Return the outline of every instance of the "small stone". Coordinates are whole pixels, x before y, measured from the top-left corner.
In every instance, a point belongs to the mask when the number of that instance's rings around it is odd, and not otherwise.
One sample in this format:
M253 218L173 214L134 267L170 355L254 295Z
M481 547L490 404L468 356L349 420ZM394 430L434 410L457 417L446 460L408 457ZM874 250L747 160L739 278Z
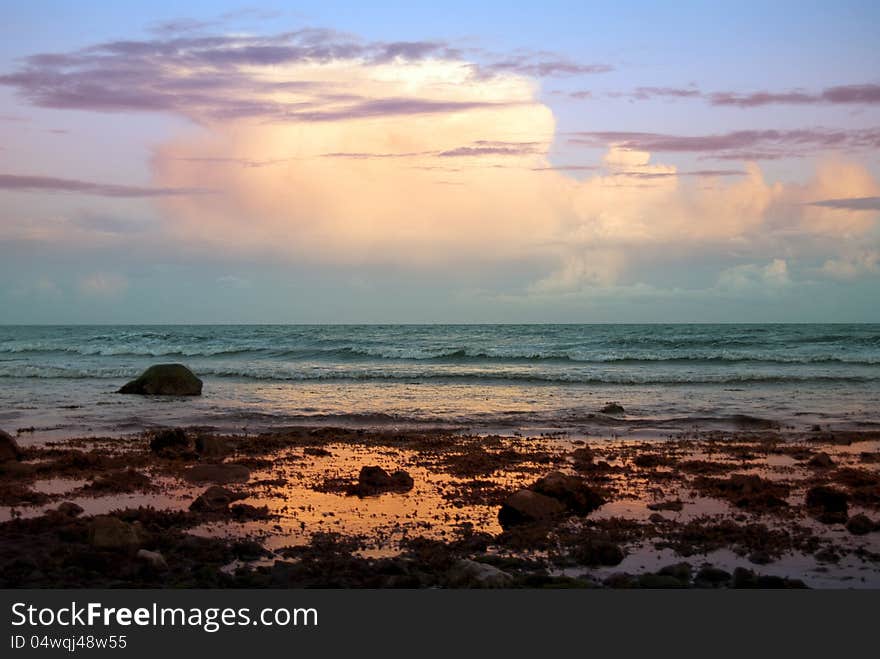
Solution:
M157 430L151 440L149 445L152 452L162 457L174 458L185 457L191 452L190 445L190 441L184 429L179 428Z
M414 480L406 471L398 470L390 474L379 466L365 466L360 469L357 483L347 489L347 494L361 497L377 495L387 492L395 492L402 493L411 490L414 485Z
M572 557L580 564L592 566L612 566L619 565L625 557L623 550L617 545L609 541L594 539L588 539L587 541L577 546L572 552Z
M846 528L852 535L865 535L879 529L880 525L876 524L864 514L860 513L851 517L846 524Z
M503 588L511 585L513 578L509 573L505 572L494 566L467 559L461 559L454 564L447 574L447 579L450 586L462 588Z
M70 517L75 517L81 514L84 509L76 503L67 501L68 502L63 502L57 507L56 512L62 515Z
M110 549L117 549L134 547L138 545L140 541L135 527L115 517L103 515L94 518L89 528L89 541L95 548Z
M2 430L0 430L0 463L10 461L20 461L22 458L22 452L15 439L9 434Z
M693 569L690 563L684 562L679 563L666 566L660 569L656 574L667 576L671 576L685 583L689 583L691 579Z
M759 565L765 565L773 562L773 559L768 552L759 550L751 553L748 557L748 560L752 563Z
M824 452L820 452L812 457L807 463L810 467L821 469L827 469L835 466L834 462L828 454Z
M805 501L807 508L822 521L829 524L841 520L845 523L848 510L848 497L846 493L828 486L816 486L811 488L806 492Z
M228 512L230 503L240 498L233 492L221 486L215 485L210 487L202 494L193 501L190 506L190 510L195 512L216 513L223 513Z
M718 587L729 584L732 577L730 573L722 569L712 566L705 566L700 569L697 574L695 580L695 585L702 587Z
M198 435L195 441L195 450L201 458L222 458L230 453L230 448L224 438L211 435Z
M517 525L548 521L562 514L566 508L556 499L546 496L527 489L521 489L509 497L502 506L498 514L499 522L504 530Z
M137 558L146 562L156 569L167 569L167 562L161 553L147 550L145 549L139 549L136 555Z
M672 501L667 501L648 504L647 509L654 511L667 511L678 512L683 509L683 503L679 500L670 500Z
M539 494L556 499L564 505L566 509L574 513L584 515L598 508L606 503L603 497L580 477L567 475L555 470L535 482L529 489Z

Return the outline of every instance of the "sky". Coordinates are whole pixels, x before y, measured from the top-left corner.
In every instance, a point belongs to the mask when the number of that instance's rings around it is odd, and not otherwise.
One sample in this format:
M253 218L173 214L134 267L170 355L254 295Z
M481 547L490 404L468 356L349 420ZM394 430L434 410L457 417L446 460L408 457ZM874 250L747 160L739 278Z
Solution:
M315 2L244 4L233 2L1 2L4 19L0 31L0 323L880 322L880 51L875 40L880 8L876 2L681 2L403 3Z

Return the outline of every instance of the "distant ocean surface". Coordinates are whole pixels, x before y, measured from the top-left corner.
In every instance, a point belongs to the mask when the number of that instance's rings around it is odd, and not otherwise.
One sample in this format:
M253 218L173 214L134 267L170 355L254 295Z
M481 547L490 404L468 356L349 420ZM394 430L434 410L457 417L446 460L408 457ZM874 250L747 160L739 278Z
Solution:
M875 425L880 407L880 325L650 325L210 326L0 326L0 427L10 430L33 427L58 434L132 432L147 426L184 423L253 430L295 423L345 424L358 426L444 424L473 428L573 429L587 433L609 427L662 428L720 424L748 415L800 426L814 423L853 426ZM205 381L205 395L197 399L155 399L116 395L113 391L153 363L184 362ZM612 419L596 412L608 401L619 401L627 412Z

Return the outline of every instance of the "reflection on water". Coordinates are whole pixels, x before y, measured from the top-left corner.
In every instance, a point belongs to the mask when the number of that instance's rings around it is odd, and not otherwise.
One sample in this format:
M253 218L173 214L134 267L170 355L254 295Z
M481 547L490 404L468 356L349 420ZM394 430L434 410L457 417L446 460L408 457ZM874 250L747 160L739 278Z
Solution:
M263 383L207 378L203 396L195 398L121 396L113 392L122 383L88 379L24 381L0 378L0 427L14 430L35 428L44 438L106 433L135 432L154 425L205 425L231 431L246 429L253 431L293 424L354 426L358 427L444 425L482 430L493 429L535 431L540 428L569 430L583 435L632 432L647 428L658 428L656 435L695 427L722 426L740 413L773 420L802 429L814 424L853 427L876 425L876 409L880 409L880 387L852 384L841 390L805 386L773 385L745 389L698 386L626 386L427 383ZM610 400L620 401L627 412L616 417L595 414Z

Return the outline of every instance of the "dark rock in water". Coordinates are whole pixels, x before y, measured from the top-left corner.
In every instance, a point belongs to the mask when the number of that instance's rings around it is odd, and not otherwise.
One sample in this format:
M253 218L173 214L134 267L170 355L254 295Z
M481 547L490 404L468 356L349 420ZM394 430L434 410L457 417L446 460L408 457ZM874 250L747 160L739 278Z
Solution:
M580 564L592 566L614 566L620 564L623 560L625 555L622 549L617 545L608 541L597 539L589 539L572 550L572 557Z
M820 452L814 456L807 462L808 466L820 469L826 469L834 467L835 464L831 457L825 452Z
M654 511L663 511L680 512L683 508L683 502L680 500L668 500L670 501L665 501L647 504L647 509Z
M730 573L722 569L712 566L705 566L698 571L695 580L695 586L705 588L715 588L728 585L732 577Z
M184 477L187 481L196 483L205 482L211 482L220 484L248 482L250 475L250 471L245 466L233 464L219 463L217 464L200 464L191 467L184 472Z
M230 450L229 446L224 438L211 435L198 435L195 441L195 448L200 457L221 458L229 454Z
M228 511L230 503L241 498L233 492L221 486L214 485L210 487L193 501L190 506L190 510L195 512L218 513L224 513Z
M576 476L572 476L556 471L548 474L532 485L530 489L539 494L555 499L564 505L567 510L579 514L587 514L603 505L606 501L597 491L592 488L582 479Z
M826 486L816 486L809 489L806 494L805 501L807 508L824 523L833 523L841 521L845 523L848 510L848 495L840 490Z
M357 484L347 489L348 494L362 497L376 495L386 492L406 492L412 489L414 485L414 481L406 471L398 470L390 474L379 466L363 466L360 471Z
M88 535L90 544L96 548L111 549L131 548L137 546L140 541L136 527L113 516L102 515L94 518L89 526Z
M851 517L846 524L846 528L852 535L864 535L880 529L880 524L873 522L870 518L863 514L858 514Z
M622 405L617 402L607 402L599 411L602 413L612 415L617 415L624 414L625 410Z
M67 501L62 503L57 507L56 512L67 517L75 517L83 512L83 508L76 503Z
M4 431L0 429L0 463L10 461L20 461L22 458L22 451L13 437Z
M527 489L521 489L509 497L502 506L498 514L499 523L504 529L523 524L549 521L563 513L566 508L557 499L546 496Z
M124 385L118 392L124 394L191 396L202 394L202 381L197 377L185 366L181 364L162 364L152 366L136 379Z

